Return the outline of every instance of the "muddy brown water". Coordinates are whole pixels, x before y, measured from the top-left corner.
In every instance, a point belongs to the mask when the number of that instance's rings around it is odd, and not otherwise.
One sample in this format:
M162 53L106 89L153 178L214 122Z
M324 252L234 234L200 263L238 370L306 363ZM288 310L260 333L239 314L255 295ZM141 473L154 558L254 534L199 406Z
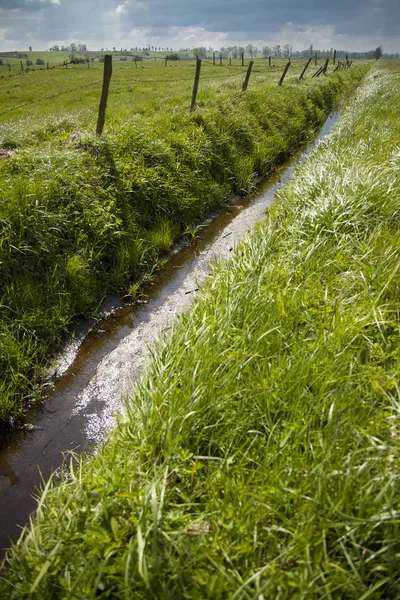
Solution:
M110 315L100 322L89 321L77 324L74 338L67 344L58 358L55 377L44 405L31 411L27 416L27 427L12 436L0 453L0 553L4 556L5 549L18 538L36 504L34 496L44 480L61 465L66 450L81 452L95 447L113 427L116 414L122 410L123 396L140 380L149 347L162 330L170 326L176 315L182 312L195 298L198 287L208 274L211 260L229 257L235 247L263 216L273 201L275 192L290 178L295 167L306 159L311 149L329 133L340 117L340 111L329 116L316 141L304 151L298 154L277 173L261 184L256 194L251 197L235 198L233 203L205 222L190 245L181 244L174 249L168 262L144 288L145 303L125 306L119 298L111 296L104 301L101 309Z

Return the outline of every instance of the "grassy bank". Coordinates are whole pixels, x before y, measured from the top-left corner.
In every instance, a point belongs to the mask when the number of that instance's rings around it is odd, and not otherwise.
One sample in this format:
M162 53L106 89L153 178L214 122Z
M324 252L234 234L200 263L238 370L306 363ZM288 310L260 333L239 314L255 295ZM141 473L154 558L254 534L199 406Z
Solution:
M228 85L224 79L204 82L200 96L201 108L190 115L186 103L178 95L187 83L166 81L164 90L155 101L149 85L138 94L137 106L128 112L125 103L119 100L118 87L112 89L107 133L100 139L86 131L86 112L66 112L65 97L58 97L48 117L28 124L23 118L5 123L0 129L1 145L8 153L0 162L0 423L22 415L24 406L40 394L40 375L42 366L74 317L94 312L105 292L119 291L142 271L155 265L160 254L170 247L176 237L232 197L234 191L251 189L255 172L266 172L282 161L301 142L309 136L331 107L360 81L366 66L320 79L309 80L302 85L292 82L281 88L263 78L255 79L253 89L244 95L237 92L237 83ZM32 74L47 80L51 84L51 72ZM122 85L130 87L126 77ZM63 118L56 113L63 108Z
M17 598L165 598L394 598L400 594L399 494L399 303L400 196L399 113L400 73L398 67L378 65L368 77L337 128L299 170L284 189L266 219L238 249L233 260L215 268L198 301L154 352L145 381L132 397L115 433L90 461L73 460L61 483L48 485L39 505L36 521L10 554L11 569L3 572L3 596Z

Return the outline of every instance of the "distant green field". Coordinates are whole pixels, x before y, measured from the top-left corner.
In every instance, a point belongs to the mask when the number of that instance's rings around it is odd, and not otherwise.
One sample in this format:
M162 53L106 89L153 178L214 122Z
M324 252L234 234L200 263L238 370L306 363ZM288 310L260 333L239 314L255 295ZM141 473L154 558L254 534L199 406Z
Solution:
M87 64L73 65L46 70L30 69L27 73L11 74L3 70L3 75L11 75L10 79L3 79L1 87L0 125L26 117L27 121L25 129L30 129L35 120L49 115L59 116L85 111L82 117L82 127L94 127L101 92L103 67L102 63L95 61L88 70ZM127 113L151 114L159 110L184 105L189 106L194 78L195 60L169 62L166 68L163 60L148 59L135 63L131 58L121 62L120 57L114 57L113 70L108 107L107 120L126 118ZM232 60L231 67L227 60L213 67L211 60L203 60L199 91L199 103L203 94L213 93L215 101L227 93L233 95L241 92L241 88L248 66L248 59L241 67L241 60ZM267 60L257 59L254 64L249 86L249 90L262 84L276 85L287 60L274 60L270 68ZM303 60L293 61L285 81L296 80L305 64ZM305 79L310 79L322 62L316 68L313 63L308 69ZM328 71L333 72L333 65Z
M27 60L31 60L35 66L37 59L42 59L47 65L47 61L52 66L60 64L69 59L71 52L67 51L35 51L23 50L16 53L16 54L24 56L22 58L18 57L10 56L6 53L4 54L0 53L0 59L3 63L0 67L0 75L9 73L8 63L11 65L11 73L12 73L20 69L21 65L20 64L22 59L23 66L26 67ZM84 55L78 52L72 53L77 57L84 57Z

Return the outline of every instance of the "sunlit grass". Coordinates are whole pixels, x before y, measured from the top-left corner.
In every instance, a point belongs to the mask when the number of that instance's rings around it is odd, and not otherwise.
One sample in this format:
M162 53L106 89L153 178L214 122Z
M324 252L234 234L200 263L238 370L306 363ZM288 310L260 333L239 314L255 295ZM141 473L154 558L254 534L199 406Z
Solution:
M216 266L194 306L154 350L144 383L134 392L115 432L90 461L73 457L60 484L47 484L34 522L11 554L11 570L3 572L8 597L161 598L394 598L399 596L400 555L399 538L399 312L400 124L398 102L400 79L398 67L376 67L352 102L335 132L324 141L283 190L266 218L240 246L231 261Z
M265 63L246 94L239 92L244 69L232 78L213 74L225 72L228 68L205 66L196 112L190 114L188 109L193 75L193 64L167 67L149 64L141 67L115 65L104 136L100 139L93 134L102 74L100 68L27 73L4 82L2 109L12 108L24 99L36 102L1 116L0 147L7 149L7 157L0 160L0 217L1 235L0 258L0 376L4 390L0 402L0 421L23 414L23 408L40 387L40 372L46 358L55 347L73 317L92 313L106 292L121 291L145 269L152 268L163 251L170 247L176 237L230 199L236 191L252 190L255 172L264 173L283 161L298 145L309 138L335 103L352 90L365 73L365 66L320 80L310 79L299 85L293 82L278 89L274 75L264 75ZM75 85L96 83L69 96L63 94L42 102L41 98L69 90L69 81ZM167 83L152 83L169 77Z

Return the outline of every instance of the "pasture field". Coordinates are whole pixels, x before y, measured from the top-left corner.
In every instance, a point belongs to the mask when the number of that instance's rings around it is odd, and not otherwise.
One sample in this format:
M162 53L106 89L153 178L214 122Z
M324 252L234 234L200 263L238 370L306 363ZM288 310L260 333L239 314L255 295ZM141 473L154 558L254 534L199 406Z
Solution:
M266 62L256 63L247 93L240 92L246 67L223 67L203 65L196 111L189 113L194 64L183 62L166 67L151 61L145 64L115 63L103 137L94 136L102 78L102 64L32 72L1 79L0 140L0 422L5 423L22 415L25 406L40 396L42 366L74 317L94 313L107 291L122 291L145 270L153 268L161 255L179 235L193 228L202 218L231 199L234 193L253 190L256 174L270 171L311 135L334 105L351 92L369 68L365 63L320 79L308 77L300 85L296 81L302 65L295 64L282 88L277 86L282 64L268 71Z
M19 72L21 60L25 69L27 66L27 59L31 60L34 64L31 68L35 68L37 59L43 60L47 69L47 62L49 62L49 66L57 66L68 60L71 52L67 51L31 51L28 50L24 51L19 51L15 54L21 55L24 57L13 56L8 53L2 54L0 51L0 59L3 63L0 67L0 75L7 76ZM77 52L73 52L76 57L85 58L84 54ZM11 64L11 71L9 71L8 64ZM95 56L94 52L88 54ZM99 52L100 56L103 53Z
M1 82L0 125L21 120L19 127L28 130L38 125L35 121L53 115L70 115L83 111L76 120L82 127L95 129L99 101L102 85L103 65L99 62L90 63L90 70L85 64L71 65L50 70L38 69L8 74ZM136 113L149 115L157 111L189 106L193 84L195 61L171 61L166 68L163 61L147 60L135 63L130 60L123 62L114 59L107 122L111 127L114 119L120 120ZM225 60L223 65L212 66L212 61L208 60L202 63L200 91L214 104L220 96L226 98L240 92L249 61L242 68L240 60L232 60L232 67ZM276 60L269 69L267 60L255 60L249 88L259 87L262 83L273 85L277 83L287 61ZM297 79L306 61L293 61L285 82ZM310 65L305 78L309 79L323 63L319 62L317 67ZM359 65L368 63L360 61ZM213 91L216 97L212 99Z
M3 570L3 596L9 598L202 598L248 600L259 598L395 598L400 596L399 494L400 460L399 334L400 166L399 65L378 63L370 72L333 133L324 140L281 191L273 208L226 264L217 265L195 304L155 349L145 380L128 401L126 412L104 446L90 459L71 457L59 482L49 482L41 498L36 517L9 556L9 570Z

